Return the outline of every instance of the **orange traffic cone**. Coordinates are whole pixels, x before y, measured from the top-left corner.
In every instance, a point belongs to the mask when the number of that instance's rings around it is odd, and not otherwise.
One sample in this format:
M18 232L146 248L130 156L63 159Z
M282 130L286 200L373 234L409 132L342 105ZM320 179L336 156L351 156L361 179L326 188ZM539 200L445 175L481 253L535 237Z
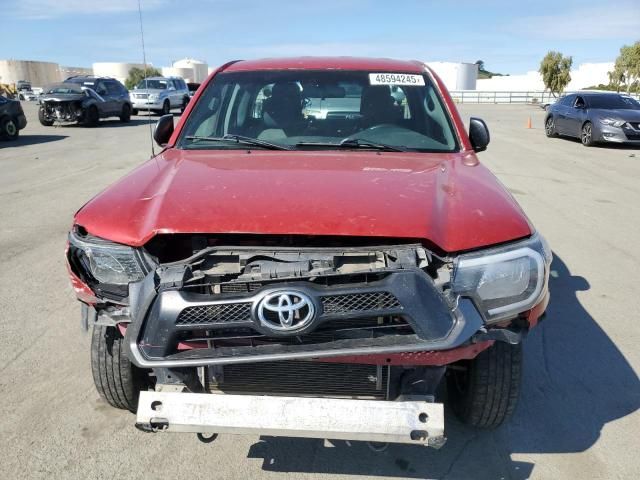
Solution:
M525 128L530 129L532 128L532 126L531 117L528 117L527 123L527 127Z

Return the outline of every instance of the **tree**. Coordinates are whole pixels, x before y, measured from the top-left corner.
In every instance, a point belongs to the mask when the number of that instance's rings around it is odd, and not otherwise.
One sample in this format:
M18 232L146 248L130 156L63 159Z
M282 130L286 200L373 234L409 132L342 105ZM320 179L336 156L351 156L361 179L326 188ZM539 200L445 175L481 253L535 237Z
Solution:
M540 65L539 72L542 76L545 87L555 96L562 93L571 80L570 72L573 60L571 56L565 57L559 52L549 51L542 60Z
M152 67L146 67L146 70L142 68L134 67L129 70L128 77L125 82L125 87L130 90L134 88L139 82L145 78L156 76L161 76L161 72L157 69Z
M628 94L633 86L638 90L638 84L640 84L640 40L629 46L625 45L620 49L620 53L615 62L613 71L608 73L612 84L616 86L618 91L623 84L625 84Z

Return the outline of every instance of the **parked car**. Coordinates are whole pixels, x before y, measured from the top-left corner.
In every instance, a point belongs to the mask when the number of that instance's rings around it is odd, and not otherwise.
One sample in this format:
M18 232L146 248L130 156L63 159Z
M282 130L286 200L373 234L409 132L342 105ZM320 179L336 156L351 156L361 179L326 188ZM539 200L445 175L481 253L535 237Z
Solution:
M597 143L624 143L640 145L640 103L632 97L615 93L593 92L583 92L566 95L549 107L545 120L545 132L548 137L559 135L574 137L580 139L583 145L591 146Z
M5 140L16 140L19 136L19 132L27 126L27 120L19 101L15 100L10 100L0 95L0 139Z
M132 109L126 88L117 80L105 77L76 76L67 78L63 83L55 84L48 87L40 97L39 122L45 126L52 126L55 122L64 123L72 123L76 122L86 126L93 127L98 125L100 118L119 117L121 121L126 123L130 121Z
M34 92L35 91L29 90L22 90L24 91L19 91L18 96L19 100L24 101L36 101L39 99L39 95Z
M189 97L193 97L200 86L202 84L198 83L189 82L187 85L189 92Z
M172 114L158 120L154 137L162 152L89 201L75 215L66 254L72 286L83 306L82 324L92 328L91 363L97 392L112 406L137 411L137 427L145 431L197 432L201 436L223 432L424 444L439 448L444 442L444 416L440 385L447 386L450 406L466 424L488 429L504 423L516 406L522 374L522 341L541 319L547 305L551 250L510 194L476 156L490 143L485 122L472 117L467 135L452 98L434 72L423 63L382 59L308 57L230 62L208 78L196 103L175 128ZM320 119L309 113L309 98L327 98L349 97L349 102L333 101Z
M140 110L146 110L165 115L169 113L173 109L180 108L183 112L189 101L190 95L188 87L182 78L176 77L153 77L141 80L130 94L130 98L134 108L133 112L136 116Z

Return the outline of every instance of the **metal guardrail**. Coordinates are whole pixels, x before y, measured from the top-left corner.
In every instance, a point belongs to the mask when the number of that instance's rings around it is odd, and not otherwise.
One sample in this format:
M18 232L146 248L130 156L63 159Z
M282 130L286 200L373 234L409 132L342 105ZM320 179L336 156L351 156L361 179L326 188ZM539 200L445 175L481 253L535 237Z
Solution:
M456 103L473 103L496 104L500 103L529 104L545 104L554 103L557 98L552 95L549 91L488 91L466 90L454 90L449 92ZM630 96L640 100L640 95L631 93ZM565 92L565 94L574 93L578 92Z

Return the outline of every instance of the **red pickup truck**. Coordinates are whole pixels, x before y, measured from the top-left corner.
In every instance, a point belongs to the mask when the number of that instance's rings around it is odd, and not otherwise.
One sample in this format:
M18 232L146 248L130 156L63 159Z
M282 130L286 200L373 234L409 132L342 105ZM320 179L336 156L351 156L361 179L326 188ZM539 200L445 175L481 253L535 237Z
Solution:
M83 308L83 325L93 328L91 362L97 391L112 406L137 412L136 426L142 430L196 432L203 440L223 432L424 444L437 447L444 443L443 390L454 411L466 424L487 428L498 426L513 413L522 373L521 341L540 319L547 305L551 250L504 187L476 158L489 144L489 133L483 120L471 118L468 134L444 85L433 71L420 62L382 59L312 57L229 62L210 75L175 127L172 115L161 117L153 134L162 151L87 203L76 214L66 253L71 281Z

